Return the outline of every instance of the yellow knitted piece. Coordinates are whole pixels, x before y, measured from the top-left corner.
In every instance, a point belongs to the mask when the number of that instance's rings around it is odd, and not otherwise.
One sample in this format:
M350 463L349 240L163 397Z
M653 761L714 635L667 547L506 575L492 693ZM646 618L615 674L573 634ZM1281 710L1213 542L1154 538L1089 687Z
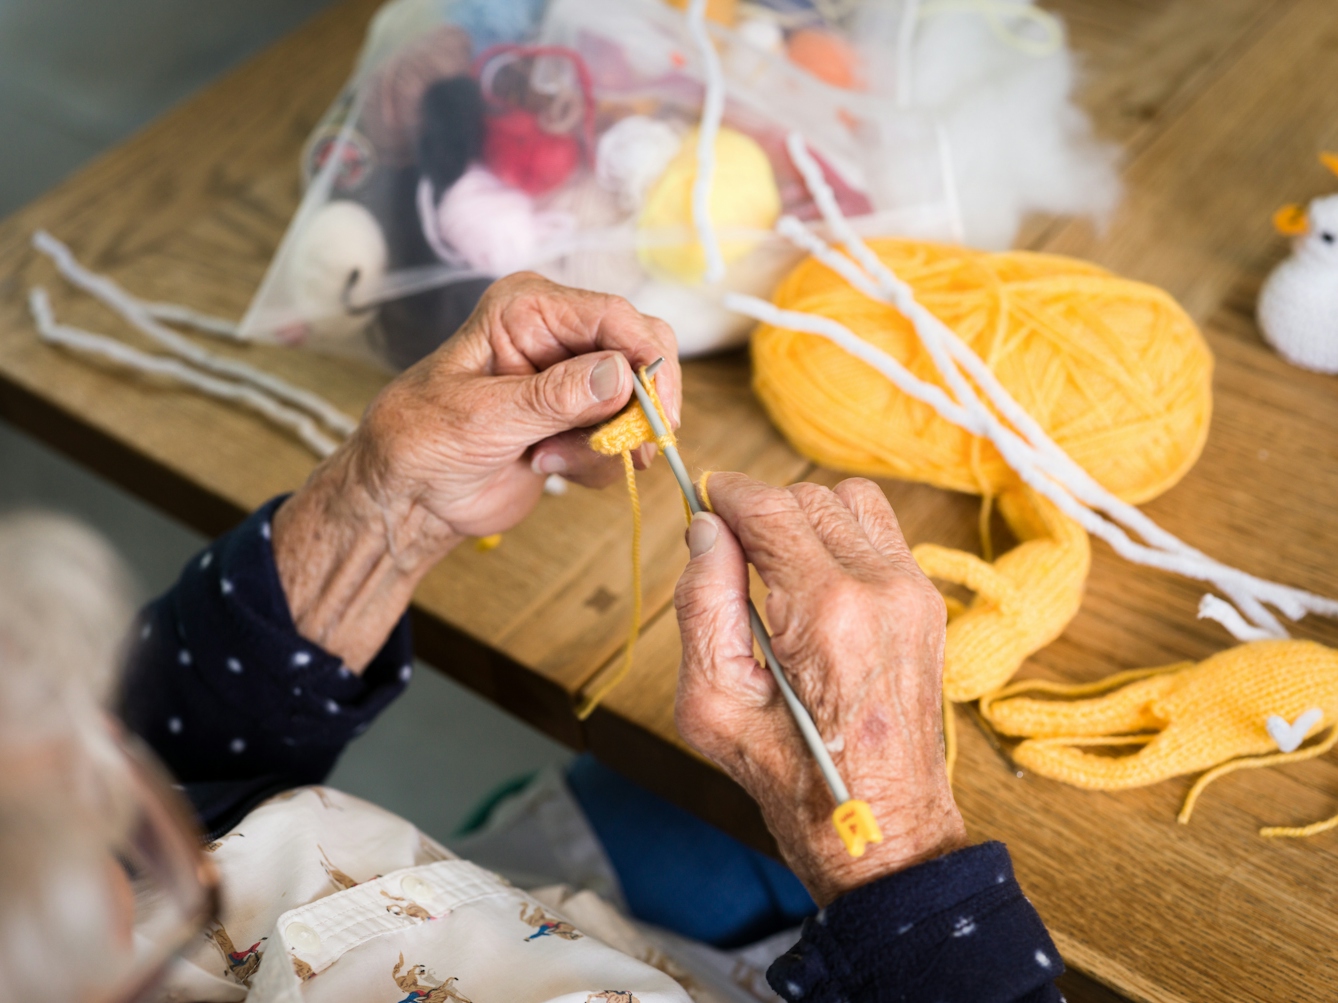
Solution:
M1114 790L1148 785L1182 774L1208 770L1188 794L1179 821L1187 822L1197 797L1208 783L1228 772L1313 758L1331 748L1338 735L1338 652L1310 641L1272 640L1239 645L1204 660L1118 674L1098 683L1076 686L1040 681L1023 681L980 700L980 711L1001 734L1025 738L1012 753L1020 768L1087 789ZM1306 733L1310 738L1327 729L1330 733L1321 743L1281 754L1265 723L1272 714L1292 722L1309 708L1319 708L1324 716ZM1261 829L1263 836L1300 836L1338 826L1338 819L1306 827ZM1116 756L1088 754L1083 747L1113 747L1139 745L1132 753ZM1024 693L1048 694L1069 699L1041 699Z
M617 671L604 678L583 695L576 708L577 719L585 720L610 691L622 681L631 670L643 612L641 557L641 511L631 451L648 442L656 442L662 449L676 442L672 431L658 438L634 396L620 413L590 435L589 444L598 453L611 456L621 455L632 512L632 616L622 664ZM647 377L644 366L641 370L642 380L665 428L671 429L653 381Z
M993 254L922 242L877 239L869 247L911 286L918 300L958 334L987 363L1010 394L1080 466L1120 499L1136 503L1151 499L1173 485L1194 464L1205 442L1210 420L1212 357L1194 323L1166 292L1070 258L1017 251ZM762 324L753 335L754 387L769 415L799 452L825 466L868 476L909 479L963 492L997 495L1017 484L1017 477L996 450L897 389L886 377L825 338ZM891 306L865 297L837 274L811 258L798 265L772 296L777 307L828 316L903 363L916 377L942 386L938 372L909 320Z
M913 548L913 556L927 576L964 585L976 594L970 605L950 612L945 649L944 696L954 702L975 700L1008 682L1026 658L1058 637L1078 611L1090 565L1090 544L1086 532L1045 499L1024 487L1003 494L997 501L1001 513L1020 543L991 564L970 553L926 543Z

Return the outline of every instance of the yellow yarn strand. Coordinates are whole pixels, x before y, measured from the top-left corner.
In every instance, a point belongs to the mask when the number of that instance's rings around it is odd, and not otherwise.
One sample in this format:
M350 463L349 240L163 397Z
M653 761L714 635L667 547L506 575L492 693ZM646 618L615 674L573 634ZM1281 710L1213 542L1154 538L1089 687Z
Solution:
M643 614L643 599L641 554L642 516L632 451L648 442L655 442L662 450L676 442L653 381L643 366L639 373L667 433L663 437L656 435L634 396L621 412L591 435L589 442L592 448L603 455L622 457L632 514L631 582L632 596L632 614L622 662L618 669L606 676L584 693L576 708L576 715L579 720L586 720L608 693L626 678L632 667Z
M1330 725L1328 737L1315 745L1288 753L1279 753L1255 757L1240 758L1228 761L1202 774L1188 792L1177 820L1181 824L1188 824L1198 798L1207 786L1220 777L1239 770L1254 769L1311 759L1328 752L1338 740L1338 726Z

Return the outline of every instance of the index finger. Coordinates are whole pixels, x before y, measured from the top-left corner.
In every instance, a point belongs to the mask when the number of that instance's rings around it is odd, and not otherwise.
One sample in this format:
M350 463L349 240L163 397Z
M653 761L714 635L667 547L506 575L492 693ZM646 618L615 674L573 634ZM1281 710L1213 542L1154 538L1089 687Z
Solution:
M518 273L494 284L479 305L488 322L488 333L499 374L529 375L571 357L599 350L615 350L623 354L635 370L662 358L666 361L656 374L656 387L672 427L680 425L682 386L676 339L672 330L664 321L642 314L620 297L561 286L533 273Z
M738 473L720 472L709 476L708 491L712 511L724 520L742 545L745 554L770 590L798 594L812 588L827 573L841 571L838 563L816 532L795 496L789 490L773 487Z

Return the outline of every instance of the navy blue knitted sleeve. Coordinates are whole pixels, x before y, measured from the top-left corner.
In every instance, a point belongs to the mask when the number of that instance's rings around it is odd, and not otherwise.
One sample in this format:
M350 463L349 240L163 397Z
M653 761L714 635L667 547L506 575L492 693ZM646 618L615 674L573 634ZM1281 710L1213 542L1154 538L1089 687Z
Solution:
M188 790L199 787L214 801L229 800L231 791L254 787L292 786L323 781L349 740L363 731L380 711L402 692L411 674L411 640L406 616L362 675L354 675L339 659L298 635L278 574L270 541L270 520L283 498L273 500L189 561L176 585L141 612L129 655L120 713L128 726L148 743Z
M1053 983L1064 967L1043 923L1015 881L1007 849L999 842L973 846L889 876L842 896L816 917L805 921L800 942L770 966L767 977L773 989L791 1003L1022 1003L1057 1003L1062 998Z

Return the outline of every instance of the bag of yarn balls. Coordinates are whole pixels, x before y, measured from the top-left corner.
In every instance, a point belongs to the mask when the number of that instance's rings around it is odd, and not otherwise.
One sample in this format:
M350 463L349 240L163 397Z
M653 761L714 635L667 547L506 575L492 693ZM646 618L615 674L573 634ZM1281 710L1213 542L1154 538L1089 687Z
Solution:
M1166 491L1190 469L1204 448L1211 414L1212 356L1195 324L1168 293L1071 258L1025 252L984 253L954 246L899 240L874 240L870 248L914 290L915 297L983 358L1010 394L1094 480L1128 503L1142 503ZM992 446L940 417L931 407L902 393L882 374L822 337L762 324L751 338L755 391L773 421L800 453L827 467L862 475L912 480L967 493L997 495L1017 484L1017 475ZM901 362L917 377L942 386L942 380L908 319L891 306L864 296L832 271L809 257L778 286L772 299L779 308L829 316Z

